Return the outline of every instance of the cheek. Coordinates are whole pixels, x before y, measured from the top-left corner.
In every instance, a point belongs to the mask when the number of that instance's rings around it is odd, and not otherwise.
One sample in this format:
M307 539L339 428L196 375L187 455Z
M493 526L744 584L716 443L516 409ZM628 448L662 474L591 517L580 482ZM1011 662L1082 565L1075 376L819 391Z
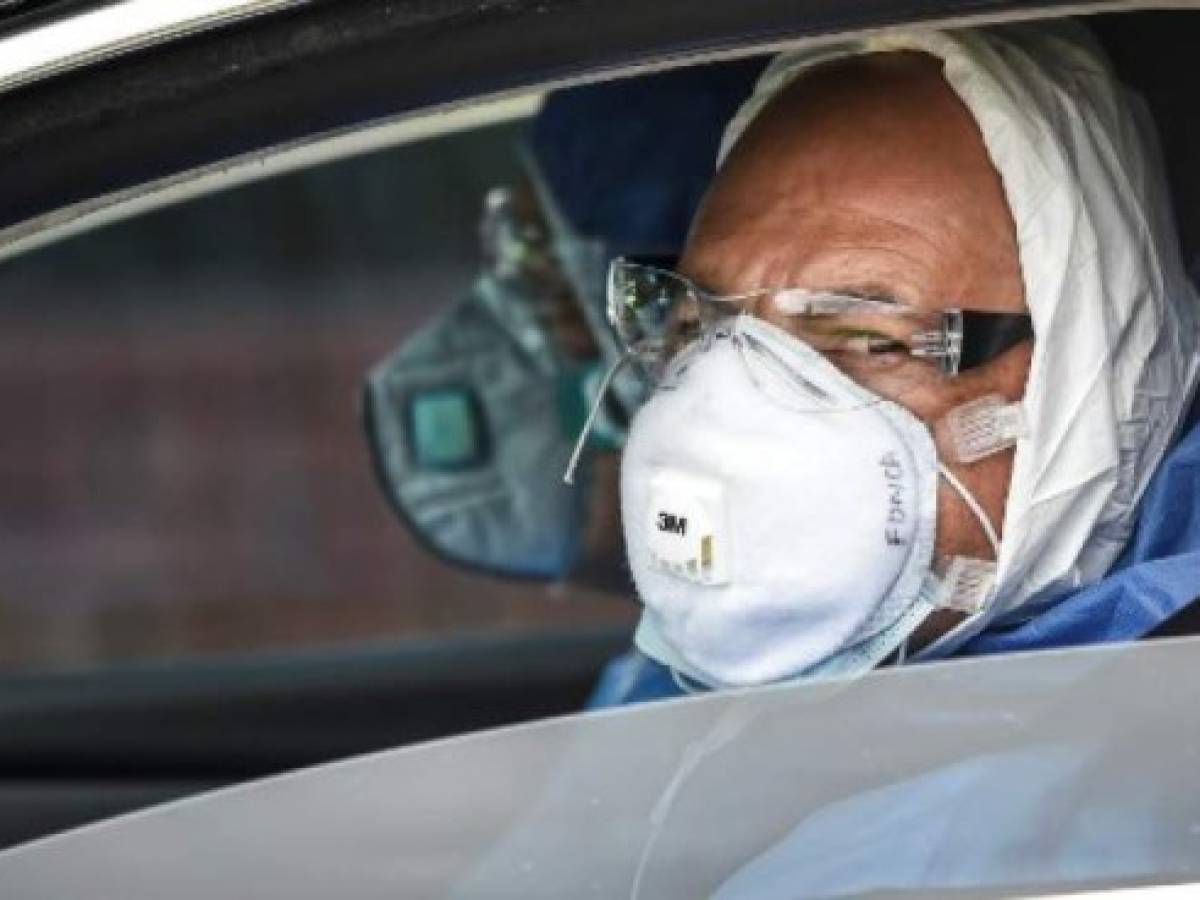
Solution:
M918 364L900 368L893 374L858 371L850 374L870 389L901 404L917 417L935 429L945 414L959 405L984 396L998 394L1011 401L1019 401L1024 395L1032 353L1032 344L1027 342L1010 349L984 365L950 378L941 377L929 364Z
M973 513L954 489L943 479L939 483L937 525L935 552L940 557L960 555L992 560L994 554L983 530ZM1014 456L1012 448L970 465L944 463L977 501L1001 537Z
M961 404L988 394L999 394L1014 401L1023 397L1032 347L1027 345L1014 348L985 367L951 380L925 384L909 392L901 401L911 412L931 427L942 463L958 478L980 505L997 532L1001 536L1015 453L1011 448L968 465L957 463L945 429L940 424L947 413ZM991 559L994 554L983 530L976 517L956 491L943 479L939 483L937 529L935 551L939 557L960 555Z

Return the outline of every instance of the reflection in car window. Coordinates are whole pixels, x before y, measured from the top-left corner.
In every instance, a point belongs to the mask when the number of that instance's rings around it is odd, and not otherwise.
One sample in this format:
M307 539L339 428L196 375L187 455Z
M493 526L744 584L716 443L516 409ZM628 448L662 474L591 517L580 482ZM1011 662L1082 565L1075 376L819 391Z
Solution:
M11 668L78 666L126 659L254 650L469 630L627 623L633 609L620 591L502 580L453 569L426 552L392 517L372 477L358 422L357 391L369 366L470 286L479 266L478 221L485 193L520 176L515 150L526 125L498 125L361 157L167 209L7 262L0 273L0 399L9 424L0 437L0 665Z

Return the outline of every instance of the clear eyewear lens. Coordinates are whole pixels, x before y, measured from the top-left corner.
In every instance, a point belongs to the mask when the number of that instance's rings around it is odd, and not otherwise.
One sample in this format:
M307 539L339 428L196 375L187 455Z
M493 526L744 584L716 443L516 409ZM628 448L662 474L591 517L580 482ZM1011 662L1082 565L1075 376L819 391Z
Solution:
M962 315L958 310L921 311L895 303L799 289L760 291L738 296L718 296L707 293L676 272L618 259L610 267L608 301L610 322L626 349L654 377L661 377L671 359L704 336L711 337L721 324L740 314L755 315L814 348L846 374L874 392L894 400L912 385L912 380L957 374L962 348Z
M769 321L828 356L851 367L859 366L873 356L880 365L890 362L893 366L916 360L932 361L942 375L952 376L958 373L963 341L963 318L960 310L921 310L892 302L851 297L837 294L791 289L769 294L758 303L752 313Z
M694 286L681 276L668 270L627 262L618 258L610 266L607 299L609 321L626 351L653 372L660 372L667 360L686 344L700 336L698 297Z

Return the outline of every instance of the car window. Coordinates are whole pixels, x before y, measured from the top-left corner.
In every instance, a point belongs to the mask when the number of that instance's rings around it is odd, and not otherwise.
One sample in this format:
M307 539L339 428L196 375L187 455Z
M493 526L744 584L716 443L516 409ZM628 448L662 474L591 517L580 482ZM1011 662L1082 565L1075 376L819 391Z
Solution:
M484 263L479 230L485 199L492 188L519 183L527 121L475 128L253 184L132 219L7 261L0 268L0 402L7 424L0 433L0 662L8 670L91 666L140 659L279 649L475 631L568 628L630 622L633 607L619 580L601 587L477 574L439 559L394 515L375 479L360 420L362 383L371 367L469 292Z
M13 896L75 896L82 886L107 896L201 898L256 884L264 897L574 897L582 886L597 897L789 898L798 896L1011 897L1195 880L1197 800L1190 783L1199 733L1191 708L1198 644L1191 639L903 668L852 682L775 686L539 723L344 762L107 823L0 855L0 886ZM220 849L220 865L193 849ZM115 865L135 848L137 865Z

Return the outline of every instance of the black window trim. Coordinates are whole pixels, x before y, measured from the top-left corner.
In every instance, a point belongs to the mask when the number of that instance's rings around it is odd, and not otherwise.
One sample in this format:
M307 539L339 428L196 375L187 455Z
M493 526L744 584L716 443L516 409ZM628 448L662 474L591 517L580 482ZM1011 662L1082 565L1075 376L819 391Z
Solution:
M953 24L1101 12L1144 6L1124 0L1083 4L1049 0L759 0L697 5L691 0L663 0L654 4L622 0L317 0L259 15L66 72L0 94L0 255L40 232L214 170L234 160L264 157L268 148L289 147L422 111L529 89L761 51L792 41L914 23Z

